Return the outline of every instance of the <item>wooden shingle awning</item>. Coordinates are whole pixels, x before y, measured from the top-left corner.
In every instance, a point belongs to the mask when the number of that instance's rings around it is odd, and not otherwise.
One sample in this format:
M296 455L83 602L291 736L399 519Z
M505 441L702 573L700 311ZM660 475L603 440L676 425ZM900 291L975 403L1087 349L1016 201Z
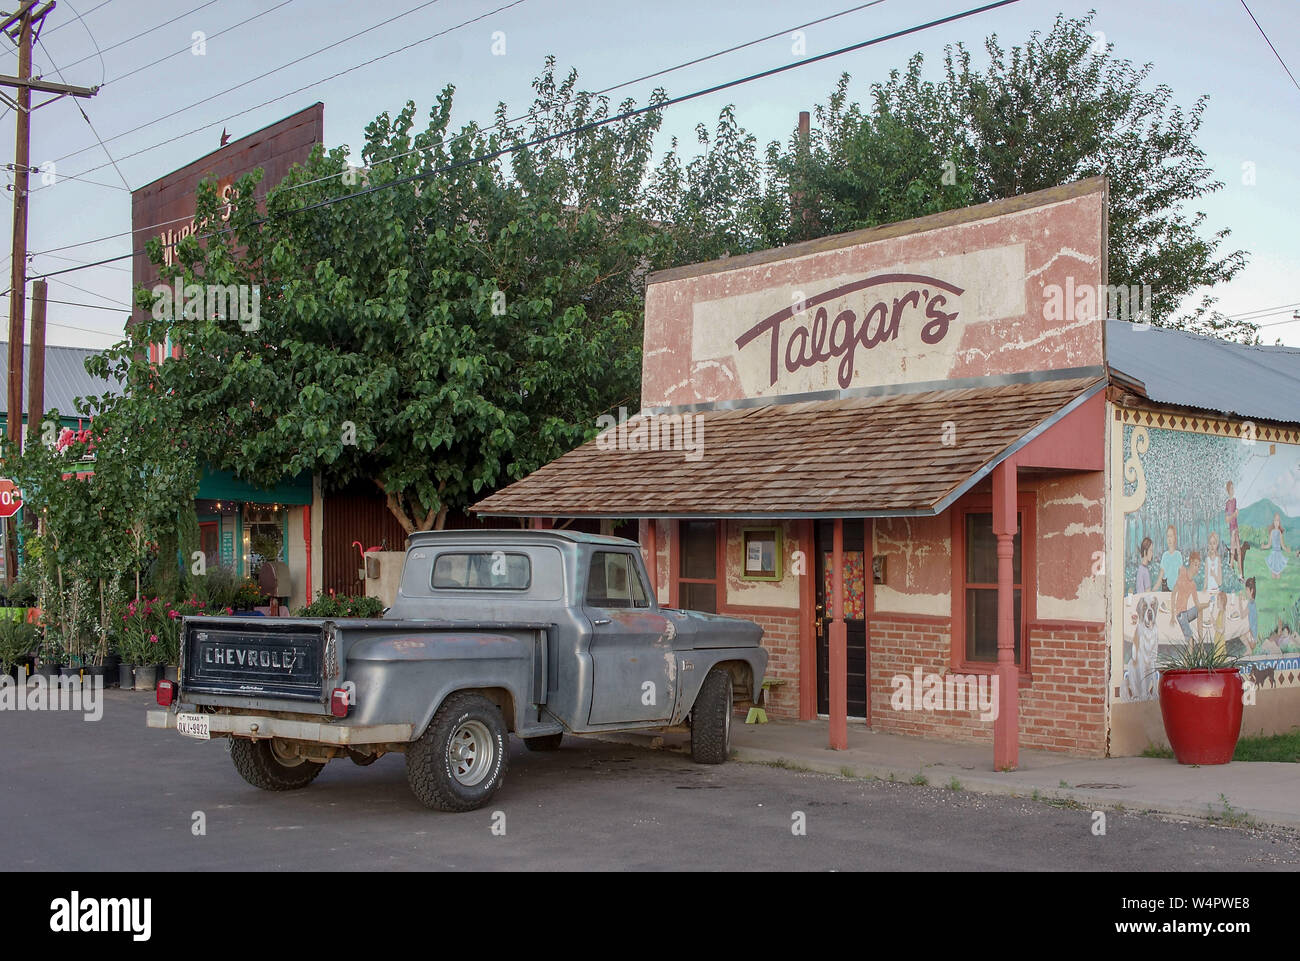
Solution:
M477 514L496 517L725 518L925 516L938 514L1003 461L1104 388L1105 378L1090 376L953 389L939 389L798 403L780 403L652 416L645 421L680 447L682 424L664 418L691 418L690 449L637 450L636 419L629 419L622 437L613 429L474 505Z

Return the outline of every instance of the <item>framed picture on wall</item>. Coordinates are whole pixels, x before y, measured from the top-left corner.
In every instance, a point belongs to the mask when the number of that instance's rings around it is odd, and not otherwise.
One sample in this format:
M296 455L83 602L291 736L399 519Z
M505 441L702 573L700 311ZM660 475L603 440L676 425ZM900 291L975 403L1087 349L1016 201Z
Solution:
M768 528L747 528L742 531L742 549L743 553L742 580L780 580L782 575L781 568L781 528L770 527Z

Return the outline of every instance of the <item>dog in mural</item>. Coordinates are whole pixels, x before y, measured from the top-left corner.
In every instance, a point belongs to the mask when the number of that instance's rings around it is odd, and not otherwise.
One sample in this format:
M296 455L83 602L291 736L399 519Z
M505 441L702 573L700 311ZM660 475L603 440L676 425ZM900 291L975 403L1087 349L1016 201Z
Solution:
M1257 665L1253 665L1250 670L1253 684L1257 688L1262 689L1265 679L1269 682L1270 687L1276 687L1275 667L1263 668Z
M1157 625L1158 600L1153 596L1138 597L1136 609L1136 622L1132 643L1132 656L1124 672L1125 700L1146 700L1155 696L1157 683L1156 666L1158 644Z

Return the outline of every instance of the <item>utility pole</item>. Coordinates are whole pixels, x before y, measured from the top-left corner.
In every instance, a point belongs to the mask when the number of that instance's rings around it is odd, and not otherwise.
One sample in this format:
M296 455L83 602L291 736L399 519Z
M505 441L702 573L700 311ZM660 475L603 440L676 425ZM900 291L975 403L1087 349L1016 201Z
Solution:
M16 144L14 166L14 193L6 422L7 437L16 444L21 444L23 411L23 350L25 334L27 237L30 160L30 119L33 110L68 95L79 97L93 97L98 89L44 81L31 70L32 50L47 16L56 6L55 1L22 0L16 12L0 14L0 29L18 44L18 76L0 75L0 88L15 88L14 96L0 90L0 101L14 108L16 115ZM6 579L11 581L15 575L17 546L14 525L5 525ZM31 102L33 90L54 95L33 107Z

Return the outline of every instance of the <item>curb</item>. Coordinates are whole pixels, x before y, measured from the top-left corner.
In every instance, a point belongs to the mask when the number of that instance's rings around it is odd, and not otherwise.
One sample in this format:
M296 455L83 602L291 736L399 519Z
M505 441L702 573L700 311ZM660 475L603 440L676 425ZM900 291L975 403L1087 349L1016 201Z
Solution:
M1234 818L1244 819L1245 823L1232 823L1214 811L1214 806L1119 797L1108 791L1039 786L1010 780L992 773L973 774L964 768L934 765L913 769L882 762L865 762L851 758L824 760L803 754L794 755L776 750L733 746L731 756L733 761L836 776L887 781L908 785L917 773L924 773L930 780L929 787L944 788L949 777L957 777L963 791L1032 800L1034 791L1038 793L1037 800L1073 801L1090 810L1121 811L1128 813L1149 813L1214 825L1241 828L1279 828L1293 831L1300 830L1300 815L1283 812L1232 808ZM662 735L601 733L593 738L653 750L680 750L680 746L666 741Z

